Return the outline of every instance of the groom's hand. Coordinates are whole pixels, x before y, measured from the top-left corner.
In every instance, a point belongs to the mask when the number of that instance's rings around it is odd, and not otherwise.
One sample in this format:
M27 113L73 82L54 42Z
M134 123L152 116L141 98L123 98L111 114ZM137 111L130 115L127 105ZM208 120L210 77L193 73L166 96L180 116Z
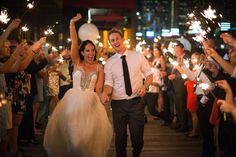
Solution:
M104 92L99 95L101 96L99 96L102 103L103 104L105 105L106 104L109 102L109 96Z

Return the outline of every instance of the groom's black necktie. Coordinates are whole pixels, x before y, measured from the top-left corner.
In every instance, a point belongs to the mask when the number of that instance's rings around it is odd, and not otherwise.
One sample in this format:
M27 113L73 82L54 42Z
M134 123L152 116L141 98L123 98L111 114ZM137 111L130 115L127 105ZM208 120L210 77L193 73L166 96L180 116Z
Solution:
M123 69L124 77L125 86L126 94L129 96L131 96L132 92L132 90L131 86L129 73L127 64L126 60L126 56L124 54L122 57L121 55Z

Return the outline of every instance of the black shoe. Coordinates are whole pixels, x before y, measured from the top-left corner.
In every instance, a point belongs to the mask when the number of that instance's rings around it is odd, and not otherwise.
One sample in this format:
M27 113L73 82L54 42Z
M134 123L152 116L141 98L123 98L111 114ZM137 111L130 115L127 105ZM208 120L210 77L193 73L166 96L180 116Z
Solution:
M31 139L30 141L29 139L29 143L35 145L39 145L41 143L39 141L35 139Z

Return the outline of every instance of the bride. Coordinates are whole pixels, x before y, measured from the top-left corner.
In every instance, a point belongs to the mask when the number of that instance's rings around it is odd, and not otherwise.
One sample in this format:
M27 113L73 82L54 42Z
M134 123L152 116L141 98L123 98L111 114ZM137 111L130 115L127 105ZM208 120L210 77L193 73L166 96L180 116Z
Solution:
M44 146L50 157L100 157L105 157L111 141L113 131L104 106L102 105L98 96L102 92L104 77L103 66L99 64L95 61L96 55L96 51L95 46L92 41L89 40L83 41L80 47L78 45L78 39L75 27L75 23L81 19L81 14L78 14L70 20L70 33L72 42L71 49L71 55L74 66L73 79L73 88L67 91L63 99L59 102L50 118L45 132L44 141Z

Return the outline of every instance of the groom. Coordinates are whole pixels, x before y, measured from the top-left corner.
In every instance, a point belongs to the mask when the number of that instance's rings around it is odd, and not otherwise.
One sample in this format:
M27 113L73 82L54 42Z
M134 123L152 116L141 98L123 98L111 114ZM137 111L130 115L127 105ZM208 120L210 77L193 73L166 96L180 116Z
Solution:
M124 40L123 35L121 31L117 29L113 29L108 33L108 38L111 45L115 49L116 54L109 58L104 68L105 76L104 90L101 96L103 103L109 102L109 97L111 94L111 104L113 117L113 121L115 134L115 139L116 153L117 157L127 157L126 149L127 143L127 124L129 127L133 149L133 157L138 157L141 153L144 142L143 137L145 120L144 119L144 102L142 98L146 93L146 90L151 83L153 78L151 68L148 63L144 56L140 53L133 51L127 49L124 44ZM143 83L143 75L145 78L145 83Z

